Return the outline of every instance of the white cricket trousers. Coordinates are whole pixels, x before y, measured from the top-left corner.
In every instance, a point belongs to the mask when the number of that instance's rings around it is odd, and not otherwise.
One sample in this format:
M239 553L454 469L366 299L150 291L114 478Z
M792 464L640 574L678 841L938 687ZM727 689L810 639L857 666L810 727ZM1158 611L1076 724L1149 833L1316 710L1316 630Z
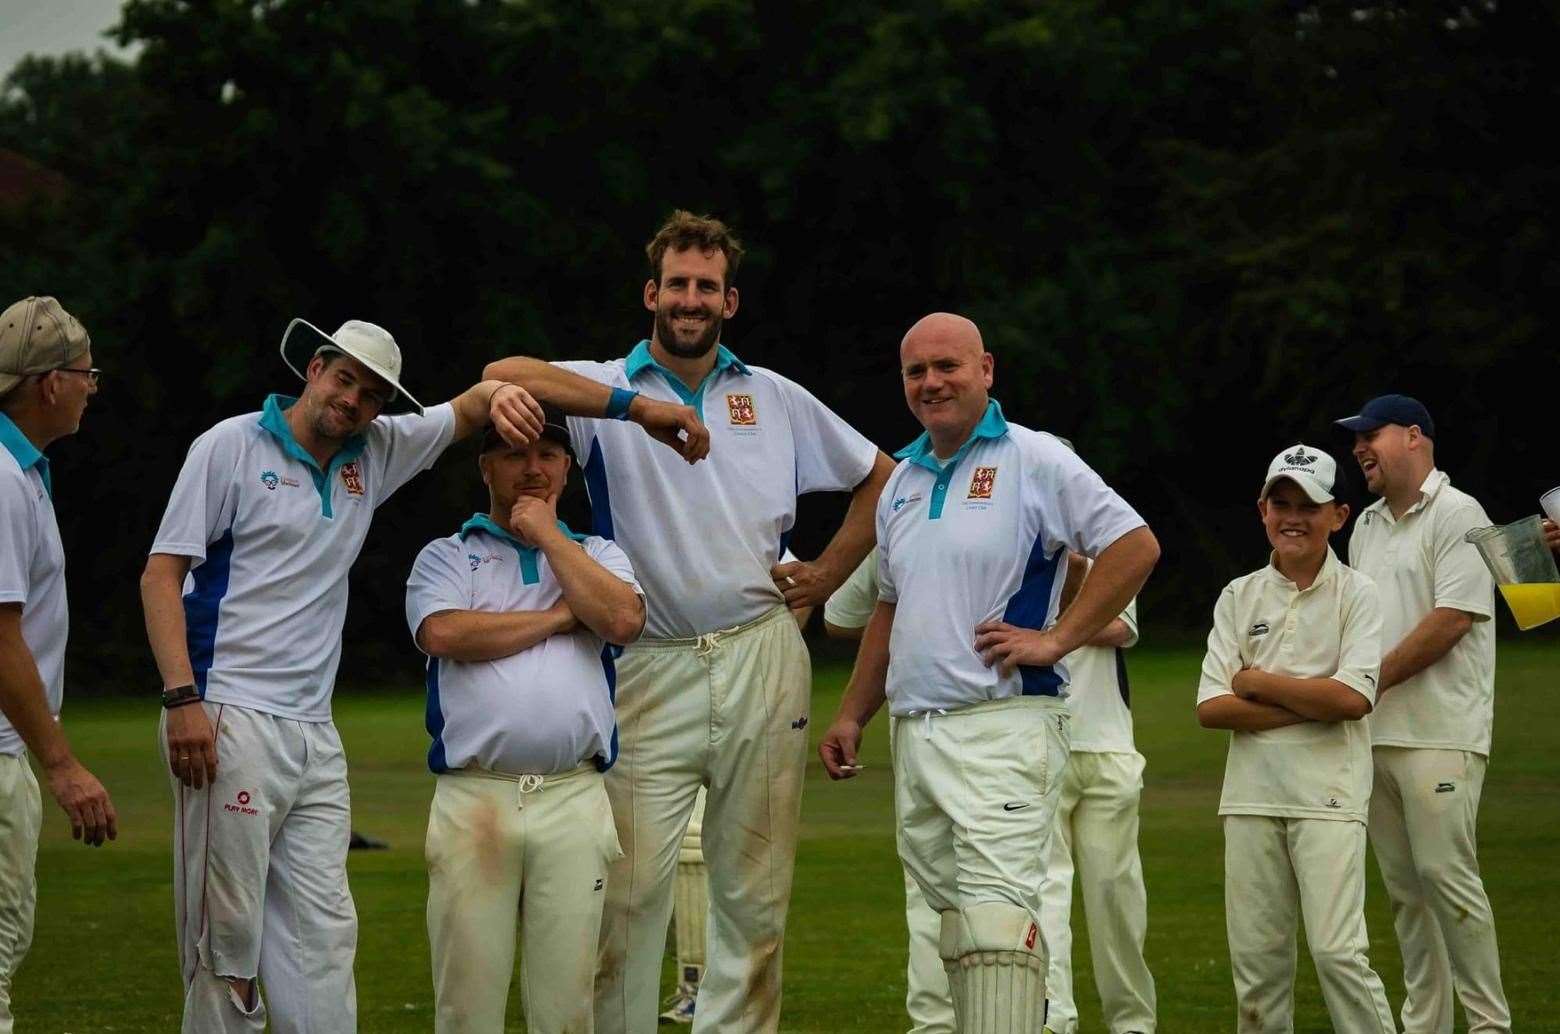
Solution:
M435 1029L438 1034L489 1034L503 1030L518 928L522 954L521 991L527 1030L535 1034L591 1034L591 1003L604 889L610 863L620 854L601 772L591 763L561 774L541 776L509 776L470 770L438 776L424 846L430 876L427 915L435 995Z
M1378 746L1374 748L1374 782L1369 815L1369 837L1392 905L1395 929L1404 965L1405 1000L1401 1014L1405 1034L1452 1034L1454 989L1465 1010L1470 1034L1509 1034L1512 1028L1508 1003L1503 990L1493 913L1483 886L1477 858L1476 823L1487 758L1468 751Z
M1070 754L1061 783L1055 835L1042 892L1042 930L1049 958L1047 985L1047 1028L1058 1034L1074 1034L1079 1026L1072 984L1071 911L1075 865L1081 887L1095 981L1102 1005L1102 1018L1109 1034L1156 1031L1156 989L1143 954L1147 925L1147 898L1138 846L1139 805L1145 761L1138 752L1074 752Z
M25 753L0 756L0 1034L11 1034L13 1027L11 1004L11 984L16 971L28 951L32 939L36 893L36 857L41 825L41 797L39 788Z
M215 781L196 791L169 775L175 800L173 837L175 918L185 995L183 1034L264 1031L268 1013L272 1034L335 1034L356 1031L356 999L353 969L358 923L348 887L346 864L351 829L346 760L335 724L302 722L235 705L200 703L214 728L218 765ZM226 978L251 979L258 976L265 1000L246 1012L236 1000ZM166 759L165 715L159 729L159 756Z
M1365 826L1357 821L1229 815L1224 817L1225 845L1226 923L1237 1002L1237 1034L1290 1034L1293 1030L1293 989L1296 967L1298 919L1303 914L1306 937L1334 1030L1351 1034L1396 1034L1383 984L1368 962L1368 939L1364 915L1365 876L1364 872Z
M901 862L905 891L905 913L907 933L907 985L906 1008L911 1024L909 1034L954 1034L956 1023L948 977L939 953L940 914L929 906L921 889ZM890 750L894 739L893 730L900 720L890 716Z
M618 663L617 712L621 753L605 779L624 856L613 866L608 881L596 985L597 1034L649 1034L657 1029L658 985L672 902L672 885L681 842L700 784L709 788L701 843L709 871L708 963L698 996L693 1031L763 1034L777 1030L781 1000L782 945L793 874L808 737L811 672L809 655L789 610L779 607L751 624L689 640L640 642L628 647Z

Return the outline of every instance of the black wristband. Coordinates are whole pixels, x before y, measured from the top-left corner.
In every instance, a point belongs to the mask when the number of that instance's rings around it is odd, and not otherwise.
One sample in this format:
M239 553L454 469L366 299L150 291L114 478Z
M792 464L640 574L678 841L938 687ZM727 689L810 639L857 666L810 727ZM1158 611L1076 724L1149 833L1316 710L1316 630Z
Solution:
M161 698L162 706L166 709L171 709L200 701L202 697L196 686L191 684L182 686L164 688Z

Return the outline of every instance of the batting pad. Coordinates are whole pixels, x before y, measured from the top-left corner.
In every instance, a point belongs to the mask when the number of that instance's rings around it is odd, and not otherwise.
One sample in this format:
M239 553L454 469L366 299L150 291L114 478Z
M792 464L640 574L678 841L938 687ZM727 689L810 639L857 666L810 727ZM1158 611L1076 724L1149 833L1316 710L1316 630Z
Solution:
M945 912L940 948L944 957L961 1034L1042 1034L1045 1011L1045 961L1037 921L1027 909L1003 902L981 902L955 912Z

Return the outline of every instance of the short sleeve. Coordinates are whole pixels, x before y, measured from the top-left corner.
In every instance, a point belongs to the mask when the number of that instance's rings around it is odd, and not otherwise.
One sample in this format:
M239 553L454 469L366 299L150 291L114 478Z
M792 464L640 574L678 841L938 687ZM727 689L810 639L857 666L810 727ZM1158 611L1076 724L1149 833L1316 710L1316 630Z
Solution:
M1215 607L1213 625L1209 635L1198 688L1197 705L1223 695L1233 695L1232 679L1242 666L1236 631L1236 601L1233 583L1223 590Z
M894 496L894 487L896 479L891 477L880 497L876 512L876 546L874 552L876 559L877 600L897 605L897 588L894 583L886 545L887 520L891 512L889 508L890 501Z
M645 592L639 584L631 563L625 552L613 541L594 536L586 540L587 551L591 558L611 573L631 586L642 597Z
M426 408L423 415L409 414L380 418L370 427L371 447L382 450L380 484L375 499L376 507L417 474L429 468L453 441L455 421L454 407L450 402Z
M863 629L869 621L878 601L878 551L874 548L862 561L843 584L825 601L824 620L830 625L845 629Z
M1377 698L1378 681L1382 652L1382 624L1379 595L1374 582L1363 576L1353 579L1342 605L1339 665L1333 679L1356 690L1374 704Z
M242 453L243 440L240 430L227 422L210 429L192 443L174 486L149 553L191 557L197 567L206 557L208 547L219 539L232 526L237 506L235 475Z
M1052 548L1064 547L1092 558L1097 557L1122 536L1146 524L1142 517L1090 467L1053 437L1044 434L1033 446L1032 457L1035 464L1032 486L1038 497L1042 520Z
M1137 613L1137 600L1135 596L1119 616L1129 629L1129 639L1121 646L1128 648L1135 646L1139 640L1139 629Z
M17 475L8 470L0 478L0 540L0 603L25 603L30 590L32 558L38 542L38 532L32 501L27 497L34 489L25 474Z
M1453 609L1468 613L1476 620L1487 620L1493 616L1494 588L1493 578L1474 545L1466 541L1466 532L1491 524L1486 515L1475 505L1462 505L1448 512L1437 525L1432 542L1434 573L1433 577L1434 607Z
M456 541L440 539L426 545L414 562L406 587L405 611L409 630L415 644L418 631L427 617L443 611L472 609L469 568Z
M609 387L623 387L626 383L621 367L617 364L584 360L554 361L554 366ZM599 422L603 418L568 416L566 420L576 461L580 464L587 462Z
M859 486L871 471L879 450L876 446L799 384L766 370L756 376L770 376L783 394L791 421L796 463L796 491L797 495L823 491L850 491Z

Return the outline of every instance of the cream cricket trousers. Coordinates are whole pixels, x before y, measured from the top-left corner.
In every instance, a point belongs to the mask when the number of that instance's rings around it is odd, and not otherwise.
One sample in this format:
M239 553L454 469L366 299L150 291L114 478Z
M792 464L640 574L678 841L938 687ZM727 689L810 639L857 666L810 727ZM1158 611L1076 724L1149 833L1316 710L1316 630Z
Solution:
M356 1001L353 968L358 924L346 877L350 814L345 755L334 724L302 722L231 704L201 703L214 729L218 763L215 780L197 791L169 775L175 800L173 837L175 918L185 991L183 1034L263 1031L268 1015L272 1034L337 1034L356 1030ZM227 978L251 979L258 976L265 1000L246 1010L231 992ZM159 754L166 768L165 715L159 730Z
M1041 887L1069 740L1069 718L1063 702L1053 697L1026 696L987 702L945 714L898 718L892 731L898 842L901 859L934 912L956 911L980 902L1000 902L1023 907L1039 922Z
M1137 841L1144 758L1136 752L1072 752L1061 781L1056 830L1042 892L1042 930L1048 953L1047 996L1049 1003L1046 1027L1057 1034L1074 1034L1079 1021L1072 985L1071 909L1075 859L1081 888L1094 974L1106 1030L1112 1034L1156 1031L1156 991L1143 954L1147 925L1146 892Z
M1365 826L1357 821L1230 815L1224 816L1227 932L1238 1008L1237 1034L1289 1034L1293 1029L1293 994L1297 946L1297 918L1303 915L1306 937L1334 1030L1351 1034L1396 1034L1382 982L1367 960L1368 940L1363 910Z
M709 789L701 843L709 871L708 963L698 996L694 1032L775 1032L780 1014L782 946L793 872L808 735L811 673L809 656L789 610L779 607L748 625L683 641L642 641L627 648L618 665L616 703L621 753L605 780L624 854L609 873L596 984L596 1030L601 1034L647 1034L657 1029L658 984L672 902L672 885L681 842L700 784Z
M11 1004L11 984L16 971L28 951L32 939L36 893L36 857L41 825L41 793L25 753L0 756L0 1034L11 1034L13 1027Z
M1469 1034L1509 1034L1513 1026L1502 986L1493 914L1482 883L1476 852L1476 820L1487 762L1485 756L1465 751L1378 746L1374 748L1374 783L1369 816L1369 836L1393 909L1395 929L1404 965L1405 1001L1401 1015L1405 1034L1451 1034L1454 988L1466 1012Z
M954 1034L956 1026L948 977L939 953L940 915L929 906L919 886L902 863L905 892L905 910L907 933L907 985L906 1008L911 1024L909 1034ZM901 719L890 716L890 751L894 741L894 730Z
M557 775L512 777L471 770L438 776L424 846L430 876L427 916L435 994L435 1029L438 1034L487 1034L504 1030L518 924L522 955L521 990L527 1030L536 1034L591 1034L591 1001L605 883L610 863L621 855L602 776L593 763Z

